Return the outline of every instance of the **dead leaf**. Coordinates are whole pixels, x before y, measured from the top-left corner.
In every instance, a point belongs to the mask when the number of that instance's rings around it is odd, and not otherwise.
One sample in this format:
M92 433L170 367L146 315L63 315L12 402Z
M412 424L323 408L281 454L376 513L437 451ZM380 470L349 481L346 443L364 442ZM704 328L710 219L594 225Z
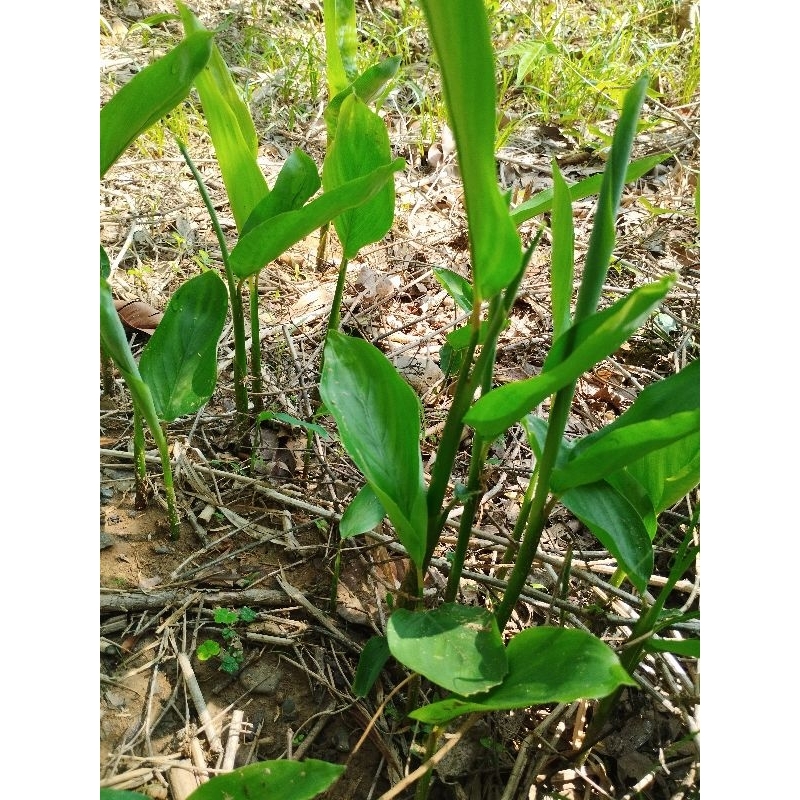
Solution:
M150 337L163 317L163 313L144 302L137 300L131 301L115 300L114 304L120 318L126 328L131 331L135 330Z

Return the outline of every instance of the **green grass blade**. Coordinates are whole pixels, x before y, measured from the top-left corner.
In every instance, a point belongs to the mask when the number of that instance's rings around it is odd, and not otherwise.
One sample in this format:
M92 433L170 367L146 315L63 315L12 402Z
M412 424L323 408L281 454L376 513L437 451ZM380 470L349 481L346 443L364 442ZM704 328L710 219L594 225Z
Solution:
M551 226L553 240L551 259L551 296L553 312L554 340L560 336L569 328L571 321L570 306L572 295L572 286L574 271L574 229L571 203L568 188L555 161L553 161L554 199Z
M511 216L515 224L519 225L534 217L552 210L554 199L554 191L552 187L539 192L511 211ZM629 183L643 176L657 165L670 157L670 153L660 153L641 158L631 162L626 169L625 182ZM572 203L596 194L600 191L603 178L602 174L596 174L568 186Z
M636 131L639 113L644 100L648 84L648 77L644 74L625 95L621 116L616 126L611 149L603 178L578 296L574 318L577 323L595 312L602 290L615 241L615 221L624 185L633 141Z
M167 422L198 410L211 396L215 388L217 376L217 346L227 313L227 293L224 283L215 272L207 271L187 281L173 295L158 326L146 346L140 359L140 373L150 389L160 419Z
M201 31L188 36L166 55L151 64L136 75L111 98L100 111L100 176L102 177L132 141L170 111L187 96L196 77L208 62L212 51L213 32Z
M248 107L242 99L218 48L214 44L207 68L197 75L195 83L202 105L209 131L238 230L241 231L252 211L270 190L256 160L258 139ZM182 21L187 32L205 30L197 17L182 4L178 3Z
M520 419L545 398L573 382L582 374L618 348L647 318L674 284L675 276L667 276L659 281L639 287L609 308L575 325L553 345L540 375L529 379L508 384L493 390L479 399L465 415L464 422L474 428L485 438L496 437Z
M328 331L319 392L326 406L335 419L342 443L380 501L395 528L399 539L416 565L421 564L425 554L427 514L420 447L421 411L419 401L410 386L402 380L388 359L376 348L364 340L346 336L335 331Z
M457 148L458 161L463 183L468 223L476 303L489 299L504 289L517 273L522 255L520 238L510 217L507 204L498 187L494 152L496 129L496 91L494 54L483 0L421 0L430 34L440 66L443 92Z
M229 255L233 272L242 279L257 272L292 246L346 210L368 200L379 191L393 173L404 168L406 162L401 158L375 170L367 176L351 181L329 192L325 193L299 209L278 215L259 225L241 237Z
M325 159L322 176L323 186L326 192L332 191L354 180L370 174L375 170L390 163L392 159L389 137L384 121L355 95L351 94L346 98L341 107L336 136ZM362 247L381 240L391 227L394 218L395 200L394 176L390 175L383 185L368 201L350 208L334 218L334 224L342 246L345 258L352 259Z

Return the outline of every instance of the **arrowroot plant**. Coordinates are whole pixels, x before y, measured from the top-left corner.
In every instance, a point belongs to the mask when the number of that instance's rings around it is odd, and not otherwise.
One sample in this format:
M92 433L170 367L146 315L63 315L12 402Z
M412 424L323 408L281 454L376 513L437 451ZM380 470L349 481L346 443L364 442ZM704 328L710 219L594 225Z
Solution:
M615 220L624 184L629 178L629 156L648 82L643 75L625 96L599 192L591 236L574 311L570 307L574 269L571 193L555 165L552 197L536 199L512 212L496 185L494 157L496 111L493 56L485 10L481 0L460 3L426 0L422 4L441 72L443 91L457 147L468 221L472 282L443 271L438 276L458 304L470 313L469 326L449 337L447 358L456 360L458 371L452 402L427 484L424 478L420 446L421 410L417 397L375 346L332 330L328 332L320 390L345 447L367 482L342 521L348 536L387 515L411 562L385 637L373 639L362 656L354 690L364 695L390 655L440 688L441 699L410 711L411 718L433 725L427 752L432 753L443 726L460 715L526 707L539 703L611 696L634 681L631 674L643 652L641 645L626 651L623 660L597 637L580 630L543 626L522 631L504 644L502 633L519 599L550 511L558 500L589 528L617 559L619 584L625 577L643 595L653 568L653 540L657 516L699 483L699 361L648 388L616 422L585 438L566 442L564 433L577 379L617 349L650 317L673 286L674 275L636 289L607 308L597 309L615 241ZM455 603L469 535L481 496L483 466L491 443L518 421L524 425L537 461L506 556L510 571L501 600L491 611ZM494 351L537 239L523 252L517 224L551 207L553 343L539 376L493 388ZM466 499L443 605L426 609L422 591L424 577L452 506L447 497L456 454L465 424L474 431ZM643 616L633 638L649 640L662 624L663 598ZM549 397L550 413L543 419L532 412ZM418 797L426 797L428 774L418 783ZM693 551L680 560L680 574L692 563Z
M497 116L494 56L483 0L425 0L421 2L441 74L444 98L456 143L468 222L471 281L444 267L434 274L470 321L448 335L441 364L456 376L451 404L428 479L422 467L420 401L387 358L374 345L338 331L347 262L391 228L394 210L393 176L405 163L392 157L385 125L371 107L396 74L399 62L393 57L356 74L354 7L351 0L326 0L324 7L328 61L327 150L321 171L302 149L291 152L270 188L257 162L257 135L250 115L209 32L186 6L177 4L186 39L171 53L129 83L138 91L155 74L146 103L122 123L117 119L127 86L101 112L101 177L131 141L196 87L236 224L237 241L230 251L202 181L183 142L178 144L199 186L219 242L227 286L211 271L194 278L176 292L160 325L137 365L124 338L101 262L101 336L103 349L119 367L132 393L139 443L145 419L161 452L168 503L176 509L163 423L196 409L210 397L216 377L216 345L229 303L233 320L236 405L241 425L250 424L244 295L250 298L250 385L256 420L271 418L258 404L260 374L257 287L259 273L296 242L333 223L343 250L323 354L319 393L346 450L366 482L341 517L341 539L367 532L387 517L410 562L406 577L393 600L385 634L366 642L352 687L355 695L366 696L391 657L412 673L407 715L429 729L426 754L432 756L447 725L463 715L462 730L486 713L586 698L600 699L577 760L598 741L623 687L636 685L634 671L647 652L669 650L680 654L699 655L699 640L677 642L657 635L692 614L666 610L668 594L698 554L690 531L674 559L667 582L655 600L647 595L658 516L699 483L699 361L643 390L628 411L601 430L576 440L564 436L577 380L622 346L657 310L676 280L673 275L640 287L602 309L600 300L615 241L615 222L624 185L649 171L665 154L630 162L631 149L649 83L643 75L625 95L604 173L568 187L554 162L552 188L513 208L497 187L495 157ZM506 636L506 628L528 579L548 516L559 502L592 532L617 561L616 586L627 580L642 597L642 612L627 641L617 652L589 632L547 625ZM480 609L458 603L469 538L485 489L485 468L490 445L517 423L522 426L537 461L503 560L507 578L497 604ZM550 211L553 342L539 375L495 388L495 350L544 227L524 249L518 225ZM300 800L326 790L344 770L339 766L311 760L265 762L213 778L191 798L244 797L261 790ZM452 509L463 502L459 531L441 604L433 606L423 594L424 580ZM580 275L576 275L572 202L598 194L589 248ZM453 487L454 465L466 427L472 435L466 486ZM419 799L428 796L431 759L413 774ZM422 678L434 685L433 701L418 705ZM184 355L191 350L204 356L191 367ZM576 276L580 285L574 307L571 298ZM165 74L180 77L166 87ZM537 410L550 399L546 417Z

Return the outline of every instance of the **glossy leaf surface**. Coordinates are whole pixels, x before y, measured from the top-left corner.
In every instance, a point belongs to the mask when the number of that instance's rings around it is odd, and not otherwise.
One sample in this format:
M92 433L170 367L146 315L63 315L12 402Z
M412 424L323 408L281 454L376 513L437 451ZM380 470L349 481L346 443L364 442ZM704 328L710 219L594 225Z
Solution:
M482 695L470 699L454 697L429 705L411 712L410 716L423 722L441 724L463 714L478 711L510 710L551 702L569 702L581 698L594 698L606 696L620 685L635 685L612 650L596 637L578 630L542 626L527 629L516 635L507 646L508 674L501 684Z
M401 608L393 612L387 624L387 640L392 655L408 668L423 675L439 686L462 696L469 696L485 691L501 683L508 670L506 652L495 618L487 609L450 603L429 611L413 612Z
M325 192L334 190L355 179L361 178L390 163L392 159L389 138L384 121L353 93L342 102L336 136L325 159L322 179ZM394 179L390 172L388 179L368 200L344 211L333 219L346 258L351 259L366 245L379 241L388 231L394 219L395 194Z
M326 406L335 419L344 446L380 501L396 530L398 537L415 563L420 564L424 556L426 537L427 513L419 440L421 432L419 401L411 388L399 375L383 353L366 341L346 336L335 331L329 331L325 348L320 394Z
M101 178L133 140L165 115L187 96L196 77L208 62L211 54L213 33L206 31L199 31L188 36L166 55L151 64L133 77L100 110L100 172Z
M359 491L344 511L339 525L340 537L345 539L371 531L381 522L386 515L385 509L369 484L365 484Z
M211 778L191 793L189 800L252 800L256 798L279 798L283 800L310 800L328 789L345 772L345 767L314 759L299 761L282 759L254 763Z
M545 362L543 371L539 376L500 387L481 397L465 416L464 422L473 427L486 438L496 437L521 418L545 398L569 384L619 347L646 319L674 284L675 276L668 276L658 281L638 288L606 310L597 313L570 329L554 344ZM570 353L568 347L576 341Z
M351 181L329 192L324 193L301 208L280 214L260 224L242 236L230 254L230 262L234 273L241 278L247 277L257 272L292 246L346 210L367 201L379 191L393 173L404 168L406 162L402 159L397 159L391 163L375 170L367 176Z
M258 139L249 109L243 99L218 48L214 45L206 69L197 75L195 83L203 108L205 118L237 227L240 232L254 208L269 191L266 180L256 160L258 148ZM205 30L198 18L183 4L177 3L186 33Z
M167 422L198 410L211 396L215 388L217 375L217 346L227 313L227 292L224 284L216 273L209 271L199 275L183 284L172 297L161 321L143 351L139 366L142 377L150 389L159 418Z
M484 0L421 0L430 35L440 66L443 93L457 148L458 161L464 188L476 301L489 299L505 288L517 272L522 258L521 241L509 213L507 202L500 192L497 181L495 155L496 125L496 92L494 55Z

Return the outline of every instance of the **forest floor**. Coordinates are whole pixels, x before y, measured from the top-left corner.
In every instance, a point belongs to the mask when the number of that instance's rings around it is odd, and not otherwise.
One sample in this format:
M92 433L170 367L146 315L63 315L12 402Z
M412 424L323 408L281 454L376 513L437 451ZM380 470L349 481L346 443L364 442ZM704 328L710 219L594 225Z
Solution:
M386 596L402 582L407 563L388 526L340 544L337 523L361 483L327 416L316 418L319 359L341 252L331 234L323 263L317 264L318 236L311 236L261 273L258 288L265 407L323 426L326 436L273 420L250 431L251 447L235 434L231 326L222 333L217 390L202 411L168 426L182 521L181 539L170 540L156 450L147 456L153 493L147 509L135 508L130 397L119 379L114 395L100 398L101 592L100 785L134 789L154 797L183 800L188 763L212 775L222 761L211 727L200 722L178 656L187 655L223 746L235 712L243 713L244 730L235 761L312 757L347 765L346 773L325 798L377 798L418 764L420 734L392 706L378 707L404 675L387 670L372 697L356 699L349 689L363 644L386 626ZM519 714L491 715L437 767L432 798L629 797L699 797L699 678L696 660L661 655L643 662L637 690L626 692L612 733L580 768L561 769L553 754L570 748L582 732L591 703L538 707ZM423 461L432 455L450 400L437 354L460 312L432 274L436 266L469 275L469 247L458 169L443 125L422 129L401 89L383 111L394 153L408 162L396 177L397 215L389 234L349 264L342 327L380 347L417 391L424 409ZM642 284L674 272L680 278L660 310L629 342L578 383L567 434L584 435L617 418L647 384L678 371L699 354L699 232L695 204L699 157L699 105L661 110L662 121L636 138L634 157L668 150L669 160L625 189L603 302L610 302ZM114 297L163 310L172 292L203 266L220 267L219 248L195 183L168 133L127 151L101 185L101 242L111 256ZM611 645L622 641L642 603L627 584L611 586L616 561L563 507L555 506L528 586L508 631L546 623L589 625ZM492 572L512 528L535 458L517 425L492 447L485 495L462 582L462 601L491 607L497 591ZM603 171L602 155L553 125L522 122L497 151L498 179L516 203L550 185L554 157L570 183ZM528 377L538 372L551 344L547 235L533 259L498 347L497 383ZM135 25L138 18L175 10L169 2L102 3L101 99L167 47L157 33ZM270 122L258 100L285 92L287 75L259 75L252 108L261 139L260 160L270 184L293 147L301 147L321 165L326 137L318 107ZM208 28L233 15L220 44L226 56L245 46L248 29L281 25L323 36L318 2L231 5L205 0L191 4ZM699 498L694 494L662 517L650 590L657 593ZM206 133L191 134L190 148L232 243L236 230ZM218 659L198 660L196 647L209 638L230 649L227 627L239 638L244 666L231 676ZM592 198L574 204L577 269L585 252L594 209ZM695 571L676 586L674 604L694 608L699 604L699 574ZM434 557L429 589L442 588L453 530ZM213 619L217 609L251 609L255 616L228 626ZM470 445L465 435L454 478L462 480ZM520 227L524 245L534 238L540 219ZM134 352L138 354L148 335L131 329ZM334 598L332 576L341 546L341 572ZM359 14L392 7L393 3L367 3ZM181 27L169 21L174 42Z

